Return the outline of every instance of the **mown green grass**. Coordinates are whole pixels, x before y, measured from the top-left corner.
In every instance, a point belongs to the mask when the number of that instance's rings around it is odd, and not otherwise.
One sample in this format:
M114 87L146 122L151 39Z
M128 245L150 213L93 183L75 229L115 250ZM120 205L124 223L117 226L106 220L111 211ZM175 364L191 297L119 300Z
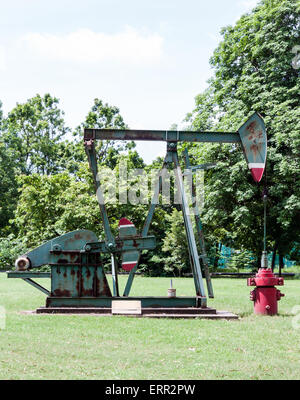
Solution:
M121 316L103 317L88 315L23 315L20 311L33 310L45 303L45 296L21 280L6 278L6 274L0 274L0 305L6 309L6 328L0 331L0 379L120 379L124 380L141 379L151 380L176 379L300 379L300 329L293 328L292 321L294 317L292 307L300 303L300 280L286 280L282 290L286 295L279 303L280 315L272 317L253 316L253 304L249 300L249 290L244 279L213 279L215 299L209 299L208 306L237 313L242 317L237 321L193 319L189 320L130 318ZM132 295L166 295L170 280L166 278L153 278L135 277ZM177 290L177 295L193 295L193 280L189 278L173 279L173 285ZM125 282L126 277L120 277L122 287ZM46 286L47 279L38 281Z

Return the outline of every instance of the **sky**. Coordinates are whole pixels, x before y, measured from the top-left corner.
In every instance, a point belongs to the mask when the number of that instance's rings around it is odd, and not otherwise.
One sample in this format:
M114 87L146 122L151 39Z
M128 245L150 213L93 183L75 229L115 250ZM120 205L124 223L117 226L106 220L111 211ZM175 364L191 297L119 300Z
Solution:
M179 129L184 126L183 121L187 113L193 110L196 96L208 87L207 80L214 74L208 61L221 40L220 31L222 27L233 24L245 13L250 11L257 4L257 0L79 0L0 0L0 100L3 104L3 110L6 114L18 103L22 103L37 94L49 93L60 100L60 108L64 110L66 125L73 129L83 122L93 103L93 98L98 98L111 105L119 108L125 122L132 129L170 129L171 125L177 124ZM165 152L165 143L137 142L137 150L147 163Z

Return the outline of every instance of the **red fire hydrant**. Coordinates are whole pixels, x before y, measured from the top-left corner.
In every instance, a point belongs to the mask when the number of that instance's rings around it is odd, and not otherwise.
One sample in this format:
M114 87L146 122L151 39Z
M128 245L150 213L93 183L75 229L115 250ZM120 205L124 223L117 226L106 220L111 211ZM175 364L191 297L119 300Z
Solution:
M277 285L284 286L284 281L282 277L276 277L273 273L271 268L260 268L257 273L255 277L247 278L247 286L258 286L250 292L250 300L254 301L254 313L257 314L272 315L276 315L278 310L277 303L281 298L281 297L285 295L273 286Z

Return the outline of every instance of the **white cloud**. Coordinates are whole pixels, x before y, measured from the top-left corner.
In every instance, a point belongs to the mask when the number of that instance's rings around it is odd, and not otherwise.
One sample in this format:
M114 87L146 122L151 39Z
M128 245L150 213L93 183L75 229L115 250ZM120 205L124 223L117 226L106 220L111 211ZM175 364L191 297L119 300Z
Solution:
M87 29L81 29L65 35L58 35L35 33L31 33L24 35L21 39L23 44L35 55L56 61L64 61L88 64L95 63L112 62L132 64L136 64L155 63L159 61L162 55L163 38L157 34L142 34L130 27L126 27L123 32L112 34L97 32Z
M0 45L0 71L2 71L6 70L6 54L4 46Z

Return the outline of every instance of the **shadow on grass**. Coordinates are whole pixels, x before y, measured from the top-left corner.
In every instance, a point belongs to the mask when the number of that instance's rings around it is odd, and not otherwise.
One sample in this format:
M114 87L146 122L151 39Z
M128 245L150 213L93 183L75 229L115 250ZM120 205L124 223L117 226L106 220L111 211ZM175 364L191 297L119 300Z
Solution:
M284 317L295 317L295 314L291 313L280 313L280 311L277 315L277 316Z
M239 312L238 314L240 318L243 318L251 316L253 313L253 311L241 311L243 312Z
M287 318L293 317L296 315L292 313L279 313L275 315L270 315L256 314L252 311L245 311L243 312L239 312L238 314L240 318L244 318L252 316L252 315L257 316L263 316L276 317L284 317L282 318L289 317Z

